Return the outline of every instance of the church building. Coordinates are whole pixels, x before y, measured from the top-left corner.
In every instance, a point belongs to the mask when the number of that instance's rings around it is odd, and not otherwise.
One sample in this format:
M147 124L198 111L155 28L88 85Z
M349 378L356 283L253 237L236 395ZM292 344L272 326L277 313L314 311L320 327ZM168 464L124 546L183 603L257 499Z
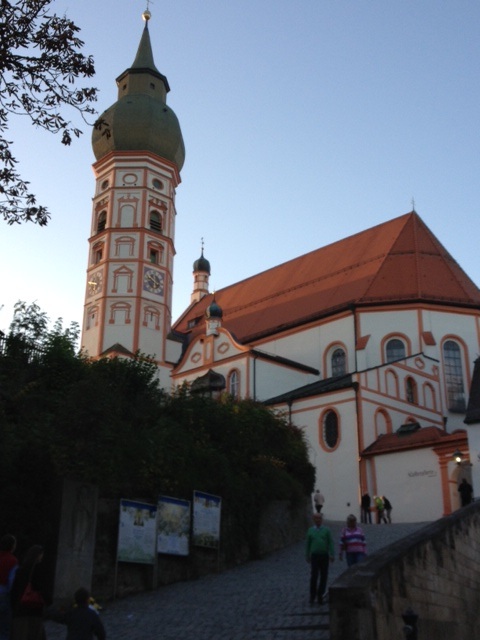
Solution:
M260 400L304 430L329 519L344 520L348 512L358 513L361 494L386 495L393 506L393 521L428 521L449 513L459 507L458 483L464 476L480 490L480 443L475 422L464 423L474 363L480 352L480 291L414 211L410 212L211 293L209 289L211 266L204 253L194 262L191 303L178 320L171 322L173 267L175 251L175 193L186 153L178 120L165 101L170 85L154 64L146 11L145 26L135 60L117 79L118 101L103 113L93 135L95 184L82 340L82 348L92 357L130 357L138 351L155 359L162 388L169 390L188 382L190 392ZM479 450L473 450L468 441L478 443Z

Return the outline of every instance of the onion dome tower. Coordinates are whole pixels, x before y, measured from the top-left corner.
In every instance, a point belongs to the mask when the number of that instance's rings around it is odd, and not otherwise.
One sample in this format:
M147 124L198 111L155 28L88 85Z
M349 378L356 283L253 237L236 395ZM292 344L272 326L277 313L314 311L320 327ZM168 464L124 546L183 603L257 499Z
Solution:
M175 191L180 181L180 174L185 158L185 149L179 122L174 112L165 102L170 89L167 79L155 66L149 31L150 11L145 11L142 16L145 24L133 65L117 77L118 100L98 118L92 137L92 146L96 161L93 166L96 180L90 238L82 345L88 355L95 357L141 353L152 357L158 366L161 385L169 389L171 364L167 361L167 337L170 331L171 319L175 224Z
M220 306L216 303L215 294L213 300L207 307L205 311L206 321L206 335L217 335L217 331L220 326L221 328L221 323L223 316L223 311Z
M201 256L193 264L193 272L194 280L193 291L191 295L191 303L196 303L209 293L209 278L211 273L209 261L204 256L203 238L202 243Z

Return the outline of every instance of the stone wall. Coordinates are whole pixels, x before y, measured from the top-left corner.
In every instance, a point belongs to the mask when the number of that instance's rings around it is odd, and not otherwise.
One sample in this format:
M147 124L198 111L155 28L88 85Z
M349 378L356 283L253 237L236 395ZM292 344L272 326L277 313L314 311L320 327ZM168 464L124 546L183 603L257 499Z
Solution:
M293 507L288 501L275 501L261 514L258 535L253 541L249 535L241 536L235 531L235 544L231 545L233 522L227 508L222 507L221 540L220 551L191 546L189 557L159 555L156 567L130 563L120 563L116 566L116 548L118 532L119 501L100 500L98 505L95 556L92 591L96 599L103 600L119 597L180 581L195 579L204 575L221 571L249 560L263 556L303 539L311 514L310 500L306 499Z
M480 637L480 502L476 502L419 530L413 534L373 554L360 564L353 566L335 581L329 589L331 640L392 640L404 638L402 614L410 607L418 616L418 640L450 640L454 638L468 640Z

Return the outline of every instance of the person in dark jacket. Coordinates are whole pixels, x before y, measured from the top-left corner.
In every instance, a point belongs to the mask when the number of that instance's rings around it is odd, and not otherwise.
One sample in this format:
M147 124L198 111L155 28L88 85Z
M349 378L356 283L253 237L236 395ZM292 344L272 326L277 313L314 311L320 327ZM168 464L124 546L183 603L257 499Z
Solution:
M473 494L473 489L470 483L464 478L463 478L458 488L460 494L461 500L461 507L465 506L471 503Z
M365 524L368 523L372 523L371 513L370 509L371 505L371 496L367 493L363 493L361 500L361 522Z
M90 594L86 588L79 588L75 593L74 597L76 605L66 612L57 613L53 613L49 616L55 621L67 625L67 633L66 640L93 640L94 636L100 640L105 640L106 634L103 624L98 613L89 607Z
M391 519L392 505L388 499L384 496L382 496L384 507L385 515L388 523L391 523L392 521Z

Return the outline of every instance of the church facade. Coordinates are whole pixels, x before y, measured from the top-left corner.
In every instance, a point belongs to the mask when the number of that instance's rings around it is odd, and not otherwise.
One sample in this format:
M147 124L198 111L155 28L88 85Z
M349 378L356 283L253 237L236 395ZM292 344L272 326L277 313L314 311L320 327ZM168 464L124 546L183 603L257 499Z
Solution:
M194 262L191 304L173 325L171 319L176 189L184 159L184 146L177 118L165 103L169 85L154 63L145 12L146 24L134 64L118 77L119 100L100 117L105 124L94 131L95 183L82 345L91 357L130 356L138 351L155 357L161 385L168 390L187 382L192 393L222 394L262 401L305 431L319 486L326 499L324 510L327 518L343 520L349 512L357 513L361 494L386 495L393 505L394 521L428 521L459 508L458 481L465 476L480 488L479 459L469 448L469 435L464 423L474 363L480 350L480 291L414 211L398 217L212 293L208 292L211 266L203 254Z

